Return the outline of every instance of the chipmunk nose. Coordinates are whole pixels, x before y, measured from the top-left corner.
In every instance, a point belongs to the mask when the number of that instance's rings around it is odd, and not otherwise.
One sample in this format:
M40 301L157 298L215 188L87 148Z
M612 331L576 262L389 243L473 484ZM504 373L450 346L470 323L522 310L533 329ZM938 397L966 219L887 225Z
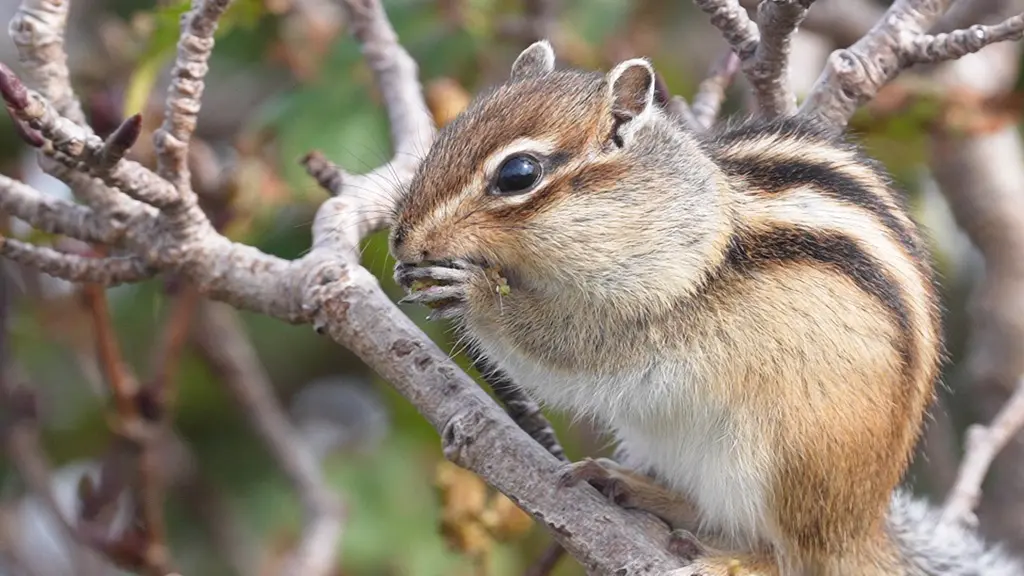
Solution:
M397 261L405 263L416 264L430 259L431 254L429 250L420 246L416 246L421 242L415 242L410 247L407 230L403 227L396 227L392 232L390 239L390 247L392 255Z

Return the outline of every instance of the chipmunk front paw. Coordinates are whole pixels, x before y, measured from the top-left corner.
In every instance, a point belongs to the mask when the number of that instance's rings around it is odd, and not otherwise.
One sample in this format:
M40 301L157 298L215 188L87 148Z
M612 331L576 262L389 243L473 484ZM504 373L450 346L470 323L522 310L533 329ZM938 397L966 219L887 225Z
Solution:
M473 265L459 261L436 263L426 266L419 266L403 263L396 264L395 281L409 293L399 301L399 304L413 303L425 305L433 310L427 319L451 318L464 314L466 310L468 288L475 275L480 273Z
M714 558L704 558L695 560L686 566L666 573L666 576L778 576L778 572L771 567L760 563L749 564L739 559L728 557L716 557Z

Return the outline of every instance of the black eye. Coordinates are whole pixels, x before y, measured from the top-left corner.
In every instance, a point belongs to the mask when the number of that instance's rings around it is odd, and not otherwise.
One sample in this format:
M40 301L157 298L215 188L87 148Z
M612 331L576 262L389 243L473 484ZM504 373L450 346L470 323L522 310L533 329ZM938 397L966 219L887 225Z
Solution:
M504 194L511 194L525 192L539 181L542 173L542 167L536 159L528 155L516 155L505 160L498 170L495 186L498 192Z

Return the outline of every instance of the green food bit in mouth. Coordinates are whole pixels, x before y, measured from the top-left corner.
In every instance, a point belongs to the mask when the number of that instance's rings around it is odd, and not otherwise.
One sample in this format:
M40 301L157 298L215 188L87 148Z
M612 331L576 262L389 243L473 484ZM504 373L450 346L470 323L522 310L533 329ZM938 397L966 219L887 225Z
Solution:
M438 282L428 279L426 280L416 280L412 282L409 288L411 292L416 292L428 287L438 285Z
M508 296L511 292L511 287L507 284L507 280L503 277L498 279L497 291L499 295Z

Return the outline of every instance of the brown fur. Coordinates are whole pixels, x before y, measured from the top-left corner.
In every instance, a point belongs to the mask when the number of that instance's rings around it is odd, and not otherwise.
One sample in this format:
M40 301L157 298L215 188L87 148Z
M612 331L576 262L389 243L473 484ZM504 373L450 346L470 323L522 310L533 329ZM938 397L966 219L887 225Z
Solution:
M722 414L719 424L738 448L710 454L705 461L727 467L745 464L756 487L764 483L766 512L756 542L743 551L743 574L900 575L906 570L883 526L891 494L908 465L937 376L942 344L937 302L925 247L885 173L852 147L800 122L745 123L699 139L681 132L651 104L646 66L626 63L609 74L548 70L546 59L528 53L515 79L483 95L441 133L396 212L391 251L409 264L457 258L482 267L499 266L513 290L504 296L483 272L465 285L466 313L459 321L468 336L489 346L494 362L524 378L593 382L593 397L547 382L517 382L551 403L614 424L625 437L665 437L667 446L698 440L673 436L686 425L678 414ZM695 481L666 462L639 462L653 466L656 480L621 473L622 484L635 492L630 502L696 532L711 518L692 519L696 496L730 511L723 494L685 494L672 486ZM524 137L538 142L546 179L535 192L510 198L488 193L492 155ZM697 563L709 576L729 573L730 555L704 558ZM667 368L687 377L678 389L662 388L654 375ZM734 494L739 506L757 506L758 494ZM706 529L702 537L737 543L731 535ZM617 101L633 115L624 120L614 113ZM636 382L634 389L615 389L618 382Z

